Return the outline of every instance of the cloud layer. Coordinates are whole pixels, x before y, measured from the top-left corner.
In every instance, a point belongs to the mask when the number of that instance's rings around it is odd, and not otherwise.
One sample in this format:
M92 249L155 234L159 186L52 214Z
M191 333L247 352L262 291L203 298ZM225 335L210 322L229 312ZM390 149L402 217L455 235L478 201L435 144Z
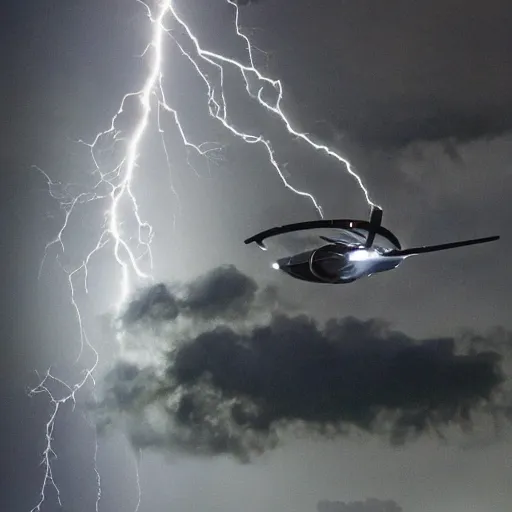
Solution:
M123 329L139 326L165 333L166 351L159 365L142 367L121 360L106 377L104 397L97 407L98 418L106 424L124 418L133 443L140 447L165 447L197 454L231 454L242 460L249 460L251 455L276 446L283 431L293 429L332 437L345 434L353 427L375 434L388 436L392 443L401 444L411 437L440 429L448 424L471 425L471 412L485 407L492 410L493 399L503 380L498 351L474 350L464 353L454 338L416 340L378 320L363 321L353 318L331 319L324 326L305 315L291 315L275 310L275 295L259 289L254 281L231 266L218 268L175 292L165 285L158 285L145 291L133 300L122 319ZM256 322L253 313L263 306L268 309L267 320ZM191 320L195 329L177 328L179 318ZM163 325L170 327L167 331L155 328Z

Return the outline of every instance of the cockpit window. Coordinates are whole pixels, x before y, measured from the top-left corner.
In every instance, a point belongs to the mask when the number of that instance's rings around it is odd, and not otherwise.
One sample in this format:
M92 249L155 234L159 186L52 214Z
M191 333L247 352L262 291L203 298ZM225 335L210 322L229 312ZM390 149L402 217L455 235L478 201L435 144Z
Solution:
M311 262L312 271L319 277L331 281L339 278L347 264L348 260L346 256L337 252L331 251L325 251L321 250L313 254Z
M279 258L298 253L304 254L308 251L313 250L330 243L336 243L345 245L348 248L364 245L368 236L368 231L360 228L348 229L323 228L284 234L269 239L266 243L268 248L275 258ZM382 250L399 249L394 243L383 236L377 234L374 240L373 247Z

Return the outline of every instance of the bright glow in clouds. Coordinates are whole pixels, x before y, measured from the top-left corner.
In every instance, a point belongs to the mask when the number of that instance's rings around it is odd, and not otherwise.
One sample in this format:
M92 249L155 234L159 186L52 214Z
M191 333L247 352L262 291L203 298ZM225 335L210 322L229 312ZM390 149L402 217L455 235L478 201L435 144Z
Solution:
M88 145L97 179L88 192L72 195L68 188L53 181L46 172L41 171L47 180L50 195L58 201L64 213L64 221L54 240L47 244L42 266L50 249L54 246L65 252L63 237L69 228L69 219L80 206L96 201L100 204L106 203L105 220L97 229L97 240L72 271L67 271L71 302L77 318L80 337L79 360L85 348L93 354L93 363L85 369L75 383L69 384L48 371L31 394L45 394L50 401L51 412L45 427L45 448L42 455L43 478L39 500L32 510L41 512L47 499L47 489L53 487L57 501L61 504L60 493L51 467L56 456L52 446L54 429L62 405L76 403L76 394L82 390L90 392L89 384L95 385L93 374L98 364L98 353L89 340L77 300L77 278L86 293L88 289L88 266L92 258L100 258L109 248L120 270L120 278L115 304L117 312L121 309L136 285L151 282L152 265L151 242L154 234L150 224L141 217L134 177L141 170L138 165L139 157L144 151L144 137L150 123L155 123L162 135L163 149L169 156L160 122L162 116L170 115L177 127L184 145L206 158L214 151L207 143L192 143L180 123L181 116L187 116L187 112L180 112L167 102L165 94L165 73L172 73L172 65L165 61L165 50L168 44L176 46L204 83L205 94L197 99L204 102L210 116L215 119L231 134L247 144L260 144L285 188L311 202L322 218L322 209L313 195L295 188L286 178L276 158L271 142L264 135L245 132L234 127L230 120L224 86L225 69L230 68L239 72L244 81L247 94L264 109L282 121L284 128L289 134L339 162L350 176L356 180L369 206L374 205L361 179L352 168L349 162L325 145L316 143L306 134L297 131L282 110L283 88L281 82L263 75L254 64L251 42L240 30L238 7L234 1L226 0L234 10L235 18L234 29L246 48L247 62L241 62L201 47L201 34L195 34L172 0L162 0L151 6L139 0L135 0L144 7L151 30L148 47L142 56L150 61L141 89L124 95L106 130L100 132ZM130 133L119 128L119 119L125 110L128 101L136 99L140 105L137 119ZM107 168L101 163L102 148L122 146L121 156ZM194 51L189 52L170 28L173 24L180 26ZM263 99L263 86L271 86L275 92L274 100ZM100 475L96 469L97 494L96 507L98 511L101 495ZM217 80L208 72L213 68L219 71ZM54 386L65 391L59 395L53 391ZM136 225L135 232L129 229L130 221ZM252 89L256 80L260 85L256 92ZM122 332L118 338L122 345ZM105 284L98 282L99 288Z

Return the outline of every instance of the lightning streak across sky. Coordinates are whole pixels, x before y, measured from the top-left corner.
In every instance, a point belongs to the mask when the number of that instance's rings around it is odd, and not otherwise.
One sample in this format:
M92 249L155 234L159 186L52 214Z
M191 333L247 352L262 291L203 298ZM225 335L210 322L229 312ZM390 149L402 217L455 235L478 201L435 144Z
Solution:
M57 500L61 505L61 496L53 471L53 462L56 457L53 447L54 428L61 408L67 404L75 406L77 393L96 383L93 376L99 361L99 354L89 340L76 296L77 280L80 276L84 291L88 293L88 264L109 246L120 271L120 280L115 303L118 313L137 284L152 281L152 264L151 243L154 234L151 225L142 218L138 204L134 177L140 170L138 164L148 126L154 122L162 136L163 149L168 163L169 156L161 123L161 115L171 114L184 145L206 158L214 158L215 148L209 143L194 143L188 138L180 121L182 113L168 104L165 93L165 73L172 73L172 64L165 60L166 44L174 44L205 84L204 99L209 115L220 123L228 132L245 143L261 145L284 186L292 192L311 201L319 215L323 217L322 209L313 195L295 188L286 178L276 158L271 141L261 134L248 133L236 127L228 114L228 105L224 89L225 71L228 67L239 72L245 83L246 91L250 98L283 123L288 133L308 145L314 150L324 153L338 161L357 182L370 206L374 204L361 179L346 160L326 145L316 143L308 135L297 130L282 109L283 89L281 82L266 76L255 65L251 43L240 27L238 5L232 0L226 0L234 10L236 35L245 43L247 59L245 63L204 48L188 22L181 16L175 2L171 0L158 0L154 6L135 0L143 6L151 25L151 39L143 55L151 59L142 87L138 91L125 93L107 129L98 133L91 143L87 143L94 167L92 175L96 177L89 191L73 195L68 187L56 183L43 171L51 196L58 201L64 213L64 221L54 240L47 244L43 264L50 249L56 245L63 254L65 247L63 238L69 227L70 218L80 206L96 201L100 204L107 204L103 223L98 228L97 241L73 271L67 271L71 303L77 318L80 340L79 360L86 348L93 354L93 363L87 366L75 384L70 385L49 371L30 394L44 394L49 398L51 410L45 429L45 447L42 458L44 473L39 499L32 512L42 512L47 498L47 490L53 486ZM132 131L127 133L118 126L128 102L134 100L139 104L138 116ZM106 169L101 162L102 148L107 142L112 147L122 146L121 157ZM181 28L183 36L192 47L190 52L170 28L174 25ZM95 467L97 487L96 510L99 510L101 494L100 475ZM127 229L127 209L136 227L136 236ZM267 85L275 92L273 101L264 98L264 90ZM218 71L217 80L213 79L208 71L212 68ZM179 200L175 188L171 187L175 198ZM140 494L135 509L140 506ZM61 390L59 395L54 386Z

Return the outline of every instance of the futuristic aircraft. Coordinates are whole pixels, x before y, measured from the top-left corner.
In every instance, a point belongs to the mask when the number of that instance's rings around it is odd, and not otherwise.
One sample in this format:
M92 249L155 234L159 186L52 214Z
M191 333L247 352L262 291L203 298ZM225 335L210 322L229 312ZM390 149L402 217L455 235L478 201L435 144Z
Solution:
M336 220L323 220L291 224L273 228L257 234L246 240L245 244L256 243L261 249L267 250L263 240L275 236L298 231L326 228L332 228L339 230L334 237L318 236L329 244L328 245L280 259L271 266L275 269L279 269L295 278L309 282L335 284L349 283L361 278L396 268L410 256L499 240L499 236L468 240L437 245L403 249L397 237L391 231L381 226L383 211L379 208L373 206L369 221L340 219Z

